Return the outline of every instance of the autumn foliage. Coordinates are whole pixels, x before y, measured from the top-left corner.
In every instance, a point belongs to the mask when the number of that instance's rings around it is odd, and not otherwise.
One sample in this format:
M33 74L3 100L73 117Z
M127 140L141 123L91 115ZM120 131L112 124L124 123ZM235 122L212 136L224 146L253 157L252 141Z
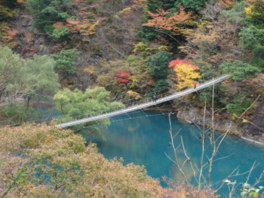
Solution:
M72 33L79 33L83 36L89 36L95 34L95 30L96 26L100 23L102 19L98 20L94 22L92 22L87 18L83 20L73 20L69 18L67 18L66 21L67 22L66 27L68 27Z
M187 20L189 20L190 19L192 14L191 12L187 12L181 7L178 12L176 12L171 16L169 16L167 15L171 13L168 11L166 11L162 9L158 9L157 12L157 13L148 12L148 13L152 19L148 20L147 23L143 24L143 26L154 27L158 29L165 30L173 31L175 34L179 32L180 25L186 24Z
M9 127L0 128L0 166L1 170L0 174L1 180L0 197L97 197L136 197L140 198L147 197L151 197L156 198L161 197L165 189L160 186L158 181L146 175L146 172L143 167L132 164L123 165L121 161L116 159L110 160L105 159L102 154L98 153L96 146L93 144L86 146L84 138L69 130L63 130L45 125L35 125L31 124L13 128Z
M7 26L3 28L3 33L4 31L2 38L9 40L13 40L18 33L18 31L9 27L7 27Z
M177 83L176 87L180 89L188 87L193 87L193 82L198 79L202 77L201 76L198 70L199 70L199 67L190 63L192 62L189 60L183 60L178 58L174 60L169 63L169 67L173 69L176 75L176 79L174 79Z
M118 80L118 82L123 83L128 83L129 82L128 78L132 75L130 73L123 71L119 71L116 76L117 76Z

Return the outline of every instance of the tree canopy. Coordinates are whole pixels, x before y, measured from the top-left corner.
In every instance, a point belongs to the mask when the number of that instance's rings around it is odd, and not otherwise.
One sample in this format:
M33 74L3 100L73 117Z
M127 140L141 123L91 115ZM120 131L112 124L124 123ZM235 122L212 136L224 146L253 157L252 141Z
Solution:
M63 114L57 118L58 122L65 122L92 116L100 115L100 114L119 109L125 106L119 102L109 102L110 96L110 92L106 91L104 87L96 87L94 88L87 88L84 93L80 90L76 89L72 91L68 89L64 89L59 91L54 97L56 105L57 110ZM84 126L90 126L88 129L88 133L93 134L101 135L100 130L97 126L93 125L95 123L89 123L76 127L80 129ZM105 126L109 124L109 119L105 119L97 122L100 122L100 127Z
M31 59L23 59L18 55L13 53L12 50L6 47L1 47L0 50L0 97L13 103L16 98L29 97L40 95L43 97L51 96L56 93L59 87L58 81L58 77L54 70L55 63L53 59L48 56L40 56L36 55Z
M235 80L242 80L247 78L251 78L255 76L253 75L261 70L247 63L244 63L238 60L234 60L236 61L227 61L220 65L220 69L221 68L223 72L228 73L232 75L232 79Z
M146 170L142 167L131 164L123 165L121 161L116 159L110 160L105 159L102 154L98 153L96 146L92 144L85 146L84 138L79 135L74 134L71 130L63 130L49 126L43 125L34 125L24 125L16 128L8 127L0 128L0 166L1 170L0 174L1 178L0 183L0 196L5 197L94 197L135 197L139 198L152 197L161 197L164 191L157 181L146 175Z
M28 105L29 100L33 97L40 97L43 99L47 99L52 97L58 90L59 86L58 79L58 75L54 71L55 62L52 58L46 55L42 56L35 55L32 59L23 59L18 55L13 53L12 50L6 47L0 47L0 100L6 102L6 107L2 109L4 112L1 111L0 114L6 114L10 117L15 117L19 120L20 114L22 117L26 110L25 106ZM19 108L20 110L23 109L22 111L17 111ZM20 105L23 107L18 107Z

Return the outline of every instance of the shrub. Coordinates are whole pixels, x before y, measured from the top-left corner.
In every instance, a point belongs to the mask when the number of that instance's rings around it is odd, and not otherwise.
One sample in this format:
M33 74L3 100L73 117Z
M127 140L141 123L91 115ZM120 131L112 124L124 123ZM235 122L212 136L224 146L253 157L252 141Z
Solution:
M152 75L155 80L164 79L166 79L168 75L169 70L168 65L168 64L172 58L171 54L165 51L161 51L147 58L148 70L151 75Z
M261 29L263 29L264 27L264 4L263 0L253 0L255 1L251 1L251 5L249 7L245 8L245 11L247 15L247 22L250 24L252 24Z
M242 62L238 60L234 60L236 61L226 61L220 65L220 69L225 73L229 73L230 74L232 79L235 80L239 81L245 79L245 78L249 78L254 77L255 73L260 72L260 69L251 65L247 63Z
M65 22L65 19L71 17L71 15L69 12L72 0L27 0L27 4L29 8L30 13L33 15L33 20L35 27L47 33L51 30L51 26L57 22ZM59 34L54 33L57 35Z
M160 79L162 80L158 80L156 83L155 87L152 91L155 93L161 93L168 90L168 83L166 79Z
M67 50L61 50L59 54L53 56L56 62L56 67L55 67L57 71L61 72L72 73L76 72L76 69L74 67L75 62L77 58L78 54L76 49L69 49Z
M66 27L62 27L64 26L54 29L51 35L51 37L58 39L63 38L64 38L70 34L70 30Z
M189 10L199 11L199 10L203 8L205 4L208 0L194 0L196 1L192 0L179 0L174 4L179 5L180 5Z
M244 2L238 2L240 3L236 3L230 10L225 10L220 13L220 18L221 20L230 22L238 25L242 25L244 23L245 17L244 9L246 5L245 4Z
M239 34L240 40L240 44L243 49L250 50L254 49L258 46L260 45L264 46L264 29L259 29L254 26L248 26L250 27L243 28Z

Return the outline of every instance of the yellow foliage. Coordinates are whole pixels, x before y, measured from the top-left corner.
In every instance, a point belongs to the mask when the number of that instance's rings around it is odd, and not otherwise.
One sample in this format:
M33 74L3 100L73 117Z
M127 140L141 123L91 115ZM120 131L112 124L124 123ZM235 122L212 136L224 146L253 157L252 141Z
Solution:
M194 69L185 65L179 65L175 68L174 72L175 71L177 75L177 84L176 86L180 89L187 87L192 87L193 85L194 80L199 78L201 77L199 73L199 72L192 70Z
M14 11L10 10L12 9L7 8L2 5L0 5L0 19L8 18L9 17L13 17L14 13Z
M90 74L93 74L95 69L93 67L89 66L88 66L84 68L83 71Z
M159 46L158 47L158 51L168 51L169 49L169 47L165 45L161 45Z
M138 86L139 83L141 79L141 76L139 75L132 75L134 76L130 76L129 79L130 80L131 80L130 88L134 88L134 87Z
M246 119L242 119L242 123L248 123L250 122Z
M96 26L103 20L99 20L95 21L92 25L88 19L87 19L83 21L83 23L77 26L81 35L85 36L89 36L95 34L95 32Z
M123 13L131 11L133 9L131 7L127 7L123 9L124 10L119 11L117 15L123 14Z
M130 96L134 97L135 100L140 100L142 98L140 94L134 91L130 90L126 92L128 93L127 94Z
M182 89L188 87L193 87L193 82L201 77L200 73L197 71L198 69L199 68L193 65L184 63L179 63L181 64L177 64L174 68L175 74L176 72L177 80L176 78L177 84L177 88Z
M102 154L98 153L96 146L92 144L85 145L85 141L83 137L74 133L73 131L56 128L50 126L29 124L17 127L4 127L0 128L0 178L1 176L0 185L1 185L0 194L3 195L6 191L8 197L77 197L94 197L98 198L103 197L135 197L139 198L148 197L154 198L163 197L167 189L161 187L158 181L148 177L143 167L132 164L123 165L122 162L116 159L110 160L105 159Z
M254 7L254 5L251 5L251 6L244 8L244 10L247 16L253 15L251 14L253 13L252 10Z

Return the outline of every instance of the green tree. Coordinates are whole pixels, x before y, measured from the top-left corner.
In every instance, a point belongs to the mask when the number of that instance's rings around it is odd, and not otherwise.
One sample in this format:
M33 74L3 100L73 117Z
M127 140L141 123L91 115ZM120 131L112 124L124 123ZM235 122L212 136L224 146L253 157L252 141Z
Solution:
M76 71L76 69L74 67L75 62L78 56L77 50L75 49L69 49L67 50L61 50L59 54L53 56L56 62L56 67L55 67L58 72L73 73L77 72Z
M157 81L155 86L153 90L151 90L155 93L160 93L164 92L168 90L168 86L169 86L167 81L166 79L162 79Z
M59 27L55 29L54 29L50 35L52 37L56 39L63 39L68 38L66 37L70 34L70 30L66 27L62 26L63 27Z
M240 41L240 45L244 51L249 52L249 58L251 62L251 64L260 68L264 71L264 60L263 56L264 52L264 22L263 18L264 6L264 2L260 0L256 0L254 1L250 1L248 6L244 10L246 14L245 25L245 26L241 31L239 34Z
M147 58L148 69L149 73L153 76L154 80L165 79L167 78L169 71L168 64L172 59L172 58L171 54L165 51L161 51Z
M246 6L247 5L243 2L238 2L234 4L234 5L231 9L227 10L223 10L220 14L220 20L225 21L227 21L237 25L243 25L245 21L245 14L244 10Z
M168 84L166 80L169 73L168 63L172 60L172 58L171 54L165 51L160 51L153 55L148 57L147 60L148 67L148 71L152 76L156 83L154 89L151 91L156 92L162 92L168 89Z
M194 0L196 1L192 0L177 0L175 4L178 5L182 6L187 9L190 10L197 11L201 10L204 7L205 3L209 0Z
M147 3L147 7L148 11L152 12L156 12L157 9L162 9L167 10L173 8L175 3L178 1L176 0L148 0Z
M225 73L227 73L231 74L231 79L239 81L248 78L254 77L255 73L260 72L260 69L251 65L247 63L242 62L238 60L234 60L236 61L226 61L220 65L220 69Z
M25 65L25 60L21 59L19 55L15 54L13 54L12 50L6 47L0 47L0 99L4 100L4 98L5 98L12 102L16 98L21 96L24 89L23 83L21 81L21 75L22 71L26 64Z
M24 121L26 117L30 117L32 109L28 108L29 101L33 98L49 99L51 97L56 93L59 87L58 77L54 70L55 63L53 59L48 56L34 56L33 59L22 59L19 55L15 54L8 47L0 48L0 101L5 101L6 103L2 109L5 112L0 112L0 114L6 114L7 117L16 118L12 121Z
M241 45L243 49L250 50L252 50L259 46L264 46L264 29L259 29L254 26L251 26L243 28L239 34L240 38L240 45Z
M166 80L169 74L169 70L168 65L172 58L171 54L165 51L160 51L155 54L147 58L148 70L148 71L152 76L156 83L154 89L151 91L156 92L162 92L167 90L168 88L168 84Z
M251 1L250 13L247 15L247 19L246 22L257 27L257 28L262 29L264 28L264 2L261 0L254 0L256 1Z
M102 87L98 87L94 88L87 88L85 92L83 92L80 90L76 89L72 91L68 89L64 89L58 92L54 97L56 105L57 110L63 114L58 117L58 122L62 123L65 122L83 118L88 117L94 116L111 111L119 109L124 107L123 103L117 102L109 102L110 95L111 94ZM94 134L101 135L100 128L95 126L91 126L95 123L88 123L76 127L76 129L82 129L84 126L88 128L88 134ZM105 126L109 124L109 119L105 119L100 121L100 126ZM82 131L85 132L87 131Z
M180 6L182 6L187 9L191 10L198 11L202 8L203 8L205 4L208 0L195 0L197 1L189 0L148 0L147 3L147 7L148 11L152 12L156 12L157 9L171 10L173 11Z
M26 66L23 70L22 77L25 84L25 90L30 97L35 96L47 97L52 96L58 91L59 87L58 79L58 75L54 72L55 61L50 57L46 55L42 56L35 55L32 59L28 59L26 62Z
M36 27L41 30L46 32L49 35L54 35L54 37L62 36L66 35L64 30L63 33L62 32L55 29L54 29L53 25L57 22L65 22L65 19L71 17L71 15L69 11L71 7L71 4L72 0L27 0L27 4L29 8L30 13L32 14L35 27Z

